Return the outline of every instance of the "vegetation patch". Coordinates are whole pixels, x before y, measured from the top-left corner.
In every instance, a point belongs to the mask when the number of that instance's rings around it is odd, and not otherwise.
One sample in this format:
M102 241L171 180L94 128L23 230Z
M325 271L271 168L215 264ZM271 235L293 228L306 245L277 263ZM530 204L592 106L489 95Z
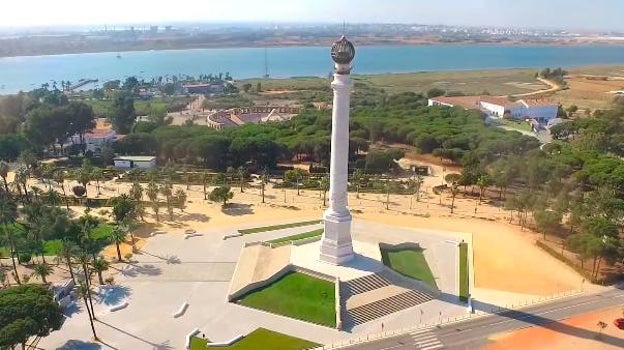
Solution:
M289 272L277 281L267 286L258 289L242 297L237 302L242 305L301 320L334 328L336 324L335 307L335 287L333 283L295 272Z
M428 265L423 253L425 251L421 248L393 248L381 247L382 260L385 265L403 275L412 278L417 279L425 283L431 287L437 289L435 279Z
M319 229L303 233L289 236L276 239L268 241L268 243L279 244L277 243L291 242L309 238L321 236L323 234L324 230L322 227L321 229Z
M279 225L268 226L255 228L239 230L239 233L244 234L250 234L264 232L279 230L284 229L293 228L318 224L321 222L318 220L314 220L312 221L307 221L287 224Z
M301 350L321 346L315 343L298 338L292 337L287 335L262 328L259 328L254 331L239 341L229 346L223 347L211 347L216 349L237 350L273 349L286 350ZM203 350L210 349L205 339L197 338L196 337L191 340L191 350Z
M469 275L468 252L468 247L467 243L460 243L459 248L459 299L464 302L468 301L469 295L470 294L469 287Z

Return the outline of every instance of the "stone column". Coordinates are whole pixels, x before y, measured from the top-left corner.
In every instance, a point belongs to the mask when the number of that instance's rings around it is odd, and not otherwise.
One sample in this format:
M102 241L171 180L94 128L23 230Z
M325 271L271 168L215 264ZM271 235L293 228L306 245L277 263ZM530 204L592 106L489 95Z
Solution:
M344 38L334 44L332 55L336 64L336 71L332 85L334 93L332 119L331 151L330 174L329 207L323 215L324 223L324 232L321 243L320 256L321 261L337 265L348 262L354 258L351 235L350 231L352 218L348 208L348 165L350 97L352 86L350 75L350 63L353 58L354 52L352 44ZM347 53L342 50L351 50L351 54L348 60L344 57ZM335 57L334 52L343 56ZM337 45L341 45L336 49Z

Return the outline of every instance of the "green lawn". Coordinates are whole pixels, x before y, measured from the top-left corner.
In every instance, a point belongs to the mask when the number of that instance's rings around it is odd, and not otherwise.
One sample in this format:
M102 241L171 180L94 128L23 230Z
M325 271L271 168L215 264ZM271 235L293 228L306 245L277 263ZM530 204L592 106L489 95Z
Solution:
M530 132L532 131L531 125L525 121L520 121L505 119L500 119L500 124L509 127L523 131Z
M335 287L333 283L295 272L289 272L276 282L252 292L238 300L240 304L297 319L334 328L336 324L335 305Z
M261 349L284 350L302 350L321 346L318 344L272 331L262 328L258 328L238 342L226 347L212 347L216 349L237 350L252 350ZM198 338L192 338L190 350L204 350L209 349L205 340Z
M288 224L268 226L255 228L238 230L241 234L250 234L264 232L284 229L319 224L321 220L315 220L311 221L307 221Z
M383 263L387 266L405 276L419 280L425 283L435 289L437 289L435 279L430 269L424 256L422 248L390 249L383 249L382 247L381 251Z
M272 243L274 244L286 242L290 242L304 239L314 237L320 236L323 234L324 230L322 227L321 229L319 229L303 233L284 237L268 241L268 243Z
M469 288L469 278L468 253L468 247L466 243L461 243L459 246L459 298L463 301L467 301L470 293Z

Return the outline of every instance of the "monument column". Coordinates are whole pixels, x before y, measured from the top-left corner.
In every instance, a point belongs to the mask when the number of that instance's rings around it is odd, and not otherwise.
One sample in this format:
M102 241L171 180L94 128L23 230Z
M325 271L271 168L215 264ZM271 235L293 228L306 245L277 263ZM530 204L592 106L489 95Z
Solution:
M354 256L350 231L352 218L348 208L348 165L350 97L352 86L350 77L351 63L355 55L354 45L344 37L333 44L331 52L332 59L335 63L335 72L332 87L334 92L332 118L331 151L330 173L329 206L323 215L324 223L324 232L321 243L320 254L320 261L338 265L352 260Z

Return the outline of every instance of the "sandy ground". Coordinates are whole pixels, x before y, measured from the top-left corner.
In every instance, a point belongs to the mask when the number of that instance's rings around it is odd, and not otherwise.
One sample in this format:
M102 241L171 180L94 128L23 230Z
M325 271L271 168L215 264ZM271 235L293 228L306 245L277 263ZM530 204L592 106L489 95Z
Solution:
M386 194L378 194L350 194L350 205L354 216L367 220L407 227L472 233L474 242L475 287L535 295L548 295L579 288L581 278L571 269L533 245L536 234L522 230L517 226L508 224L509 213L485 202L479 204L476 200L459 195L456 199L454 214L450 213L451 198L446 194L439 196L432 193L431 188L442 183L443 176L454 170L431 164L432 175L425 178L419 201L413 196L390 195L389 209L386 209ZM266 203L262 203L259 186L252 184L241 193L239 188L233 187L234 197L229 208L222 208L219 204L204 200L202 186L190 186L187 191L188 202L184 210L175 209L174 221L170 221L165 209L160 212L160 222L156 222L151 210L147 208L146 224L134 234L138 239L136 244L140 247L152 231L161 230L174 234L183 234L185 229L203 230L226 227L231 228L250 225L261 226L265 223L274 223L276 219L285 220L307 220L319 218L324 210L322 196L319 191L302 190L298 196L296 190L273 189L269 184L265 196ZM130 184L110 181L101 184L101 197L109 197L128 192ZM111 211L105 207L91 210L92 215L105 215ZM116 257L115 247L111 246L102 253L110 258ZM92 183L88 187L89 197L97 197L96 185ZM122 256L132 251L131 244L122 244ZM68 193L75 181L67 181L64 186ZM33 180L32 184L45 189L46 185ZM78 215L85 209L75 206ZM187 189L182 185L175 185L176 188Z
M498 335L491 339L496 342L482 350L539 350L543 349L556 350L567 350L571 349L588 350L612 350L624 348L624 330L617 329L613 324L613 320L622 316L622 309L618 307L612 309L589 313L542 327L536 326L509 333ZM598 321L606 322L607 326L599 336Z

